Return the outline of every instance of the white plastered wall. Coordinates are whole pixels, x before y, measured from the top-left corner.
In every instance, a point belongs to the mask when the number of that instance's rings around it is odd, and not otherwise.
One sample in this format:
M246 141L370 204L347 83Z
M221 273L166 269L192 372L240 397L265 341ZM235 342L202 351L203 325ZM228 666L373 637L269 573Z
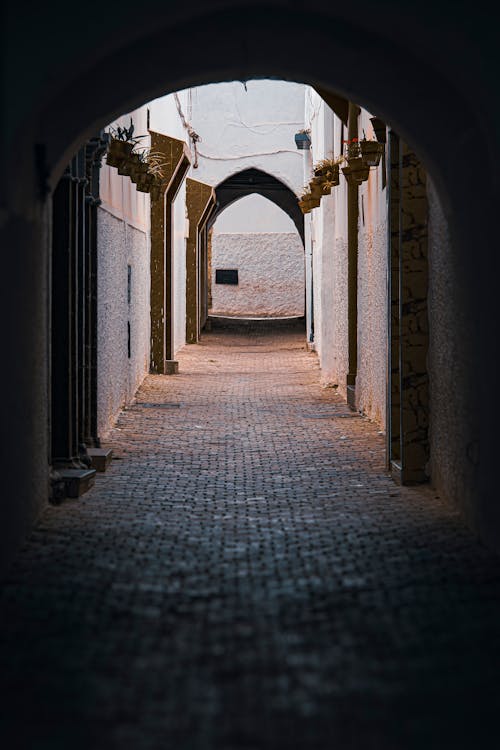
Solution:
M132 400L137 389L149 369L150 320L149 312L150 282L149 229L149 195L137 191L129 178L119 175L116 169L107 166L104 159L100 174L100 195L102 203L98 210L98 432L103 438L113 424L120 409ZM119 118L115 124L128 125L132 116L136 135L147 134L145 107ZM141 139L141 144L148 145L148 138ZM129 325L130 329L130 357L129 352Z
M382 162L378 168L370 170L369 179L359 188L358 279L358 365L356 383L356 405L359 410L374 420L384 429L386 424L387 326L387 220L386 193L382 185ZM306 216L311 225L313 272L314 342L319 357L323 384L335 386L342 397L346 397L346 378L348 371L348 248L347 215L347 183L341 172L339 186L333 188L330 196L323 197L319 206ZM342 154L342 140L347 138L346 128L315 91L308 89L306 96L306 120L311 126L312 164L325 157L335 158ZM362 138L364 128L367 138L375 138L367 110L361 110L359 121L359 133Z
M293 222L287 214L269 200L259 195L250 195L236 202L223 211L214 226L212 245L212 313L221 315L269 317L281 317L300 316L304 315L304 254L302 242ZM216 284L216 269L238 269L238 285Z
M192 168L190 176L205 183L215 186L231 175L248 168L258 168L276 177L296 193L300 193L303 177L301 152L295 147L294 134L303 127L304 111L304 85L291 82L268 80L250 80L246 84L236 81L199 87L189 91L185 115L200 138L197 144L198 159L196 168Z
M300 193L303 182L303 159L294 142L294 134L303 127L304 107L304 85L287 82L261 80L247 82L246 87L238 81L209 85L178 92L177 98L172 94L149 103L151 128L185 140L190 145L194 159L188 176L215 187L231 175L249 168L258 168L279 179L296 194ZM259 196L254 195L226 209L214 228L212 253L224 253L224 265L232 252L247 282L239 288L241 306L214 296L218 309L227 308L235 312L248 313L250 308L243 298L251 287L261 295L261 301L251 309L256 314L302 314L303 310L303 278L303 251L302 244L293 224L282 211ZM185 301L180 299L185 281L181 271L180 258L185 251L184 232L185 221L179 197L174 208L176 299L175 346L176 350L185 343L181 329L185 314ZM194 143L182 119L199 135L194 154ZM276 279L276 270L281 263L282 279ZM282 294L288 283L288 296ZM175 126L169 125L173 118L177 121ZM268 292L272 285L275 294ZM217 291L214 283L212 293ZM270 247L275 250L270 256ZM300 244L301 256L297 252ZM213 270L218 266L212 262Z
M322 383L336 387L342 396L346 398L346 379L348 368L347 259L347 188L345 180L341 177L339 186L332 188L331 195L323 197L319 206L305 216L309 224L312 244L313 272L314 345L320 360ZM311 166L324 158L336 158L342 153L341 142L345 136L342 129L342 123L314 90L308 89L306 96L306 119L311 129ZM312 168L307 178L312 178Z
M382 158L379 167L370 169L369 179L361 184L359 195L358 283L358 367L356 383L357 408L374 420L385 430L386 420L388 342L387 319L388 312L387 303L387 188L383 187ZM369 113L362 109L359 120L360 137L365 132L367 138L375 139Z

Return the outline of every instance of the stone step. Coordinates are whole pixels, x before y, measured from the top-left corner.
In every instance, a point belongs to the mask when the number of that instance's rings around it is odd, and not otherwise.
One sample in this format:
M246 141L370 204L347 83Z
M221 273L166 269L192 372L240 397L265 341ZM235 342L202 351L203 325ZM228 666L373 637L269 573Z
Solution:
M74 498L79 497L94 485L96 470L94 469L59 469L58 472L65 485L65 493L67 497Z
M111 462L112 458L112 449L94 448L87 448L87 453L91 459L92 464L92 468L99 472L105 472Z

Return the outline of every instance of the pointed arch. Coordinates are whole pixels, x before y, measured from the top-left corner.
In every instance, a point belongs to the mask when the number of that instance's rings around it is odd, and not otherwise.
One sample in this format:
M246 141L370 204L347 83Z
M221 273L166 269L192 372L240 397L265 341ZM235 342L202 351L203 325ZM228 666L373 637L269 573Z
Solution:
M232 175L220 183L215 189L216 207L210 219L209 226L213 226L216 220L223 210L239 199L255 193L260 195L274 203L286 213L293 221L304 245L304 219L298 203L298 199L294 192L282 181L268 173L256 168L248 168Z

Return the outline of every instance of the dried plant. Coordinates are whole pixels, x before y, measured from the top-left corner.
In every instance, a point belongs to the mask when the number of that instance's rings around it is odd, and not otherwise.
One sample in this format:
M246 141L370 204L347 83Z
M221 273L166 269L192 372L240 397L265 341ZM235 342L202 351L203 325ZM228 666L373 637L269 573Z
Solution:
M338 156L340 157L334 158L324 158L317 162L314 166L314 170L325 170L332 169L341 164L346 158L342 155Z

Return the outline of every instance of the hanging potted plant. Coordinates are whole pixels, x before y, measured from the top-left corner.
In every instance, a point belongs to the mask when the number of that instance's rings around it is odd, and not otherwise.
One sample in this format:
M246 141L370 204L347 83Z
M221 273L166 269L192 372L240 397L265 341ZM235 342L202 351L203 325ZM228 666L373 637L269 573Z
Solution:
M141 175L144 175L148 173L148 164L145 150L140 152L133 152L130 161L129 174L131 181L137 184L138 179L140 179ZM120 172L120 168L118 171Z
M298 149L309 149L311 145L310 129L301 129L296 133L294 137L295 143Z
M323 188L323 179L319 182L313 181L317 178L313 178L309 183L309 193L315 198L320 198L324 195Z
M140 155L140 167L131 179L138 185L138 189L145 191L150 192L155 200L160 197L163 186L165 164L162 152L155 152L148 150L144 150Z
M346 154L347 166L342 167L342 171L349 184L358 186L364 181L368 179L369 173L369 167L363 160L361 150L358 139L355 138L344 142L346 145Z
M331 183L331 187L338 185L340 181L339 172L339 165L344 160L342 156L336 159L330 159L326 158L321 160L313 166L313 170L315 177L325 182Z
M364 163L369 167L377 167L379 163L384 150L384 144L379 142L376 140L368 140L365 135L364 138L359 142L361 157Z
M120 167L123 161L126 161L130 156L134 147L143 136L134 136L134 126L131 118L129 128L119 126L109 128L109 135L108 148L106 158L106 162L109 166Z
M335 182L327 180L326 180L321 183L322 190L322 194L325 195L330 195L331 193L332 188L338 185L340 181L335 181Z
M147 172L138 174L135 181L137 191L149 193L154 184L156 178L151 174Z
M336 159L330 158L324 158L313 166L314 175L309 183L312 194L321 196L330 194L332 188L340 183L339 170L339 165L344 160L342 156Z
M129 156L120 162L117 168L118 174L131 177L135 170L136 170L139 163L139 154L132 151Z
M325 189L325 185L327 185L326 177L316 176L310 180L309 185L311 194L317 196L321 197L326 194L329 194L330 190L329 191Z
M321 197L313 195L310 190L308 185L304 190L300 197L299 202L299 206L304 214L309 212L320 205Z

